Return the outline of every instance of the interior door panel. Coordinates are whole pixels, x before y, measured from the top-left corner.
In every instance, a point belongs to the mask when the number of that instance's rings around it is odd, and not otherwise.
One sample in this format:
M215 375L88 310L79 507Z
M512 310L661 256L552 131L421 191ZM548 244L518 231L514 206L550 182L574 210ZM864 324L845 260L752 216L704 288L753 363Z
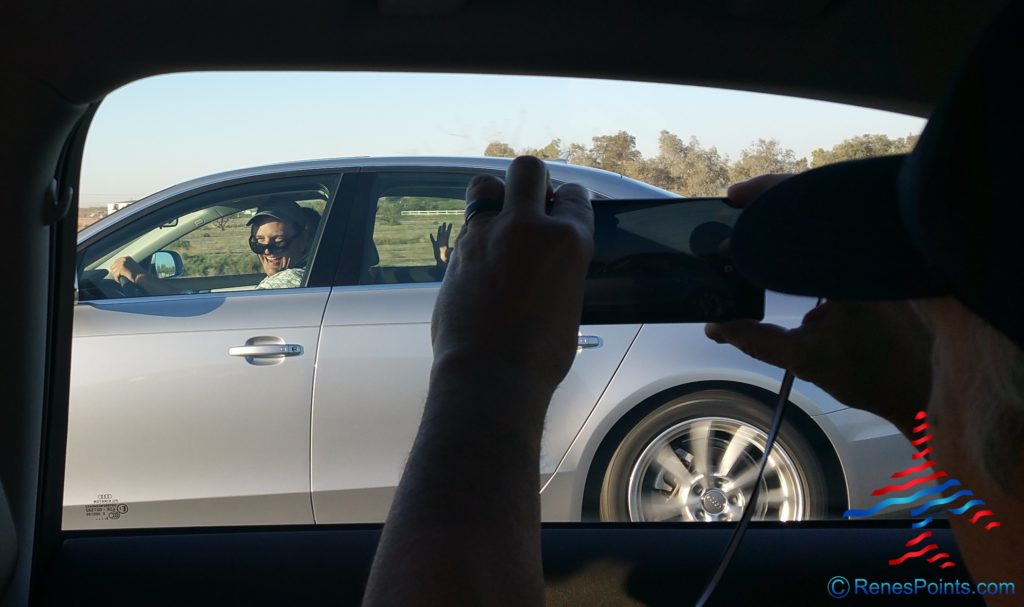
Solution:
M42 604L179 606L184 605L359 605L380 532L379 526L329 529L220 531L114 536L95 535L65 539ZM984 605L978 596L944 593L891 596L856 593L841 599L828 595L828 581L839 575L851 582L913 582L918 579L933 583L970 582L947 528L934 527L932 539L958 563L955 569L942 570L920 558L892 567L886 560L904 552L910 521L884 526L857 523L766 525L752 524L709 605L713 607L784 605L942 605L970 607ZM733 530L724 526L590 525L545 525L542 534L547 605L661 605L675 607L695 604Z

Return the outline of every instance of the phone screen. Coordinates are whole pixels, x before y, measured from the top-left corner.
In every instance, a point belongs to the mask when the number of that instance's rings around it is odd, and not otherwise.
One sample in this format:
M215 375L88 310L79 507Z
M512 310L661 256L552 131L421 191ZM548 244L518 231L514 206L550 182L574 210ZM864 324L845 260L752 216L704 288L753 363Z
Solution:
M729 236L741 210L730 206L724 198L681 198L641 200L594 200L595 228L595 253L586 278L582 324L669 323L699 323L747 318L761 320L764 315L765 292L741 277L720 249L721 243Z

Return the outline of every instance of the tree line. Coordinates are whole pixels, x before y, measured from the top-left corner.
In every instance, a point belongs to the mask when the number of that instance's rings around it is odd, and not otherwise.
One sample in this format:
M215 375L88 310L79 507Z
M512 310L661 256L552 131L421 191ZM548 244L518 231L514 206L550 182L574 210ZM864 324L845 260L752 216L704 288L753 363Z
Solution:
M866 134L844 140L827 150L820 148L812 151L811 158L797 157L792 149L786 148L776 139L758 139L742 151L735 161L723 155L714 146L705 148L695 136L685 142L675 134L663 129L659 137L658 154L646 159L637 148L635 137L626 131L593 137L591 147L574 142L565 147L560 139L554 139L543 147L515 150L506 142L492 141L483 152L487 156L510 157L528 154L544 159L566 158L572 164L594 167L616 172L685 196L722 196L729 184L767 173L793 173L836 162L909 152L917 142L918 135L894 138L881 134Z

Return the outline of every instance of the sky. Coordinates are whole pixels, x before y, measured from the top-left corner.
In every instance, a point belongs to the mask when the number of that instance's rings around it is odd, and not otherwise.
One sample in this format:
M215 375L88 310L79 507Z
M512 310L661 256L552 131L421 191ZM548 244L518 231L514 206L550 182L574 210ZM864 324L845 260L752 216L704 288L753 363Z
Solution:
M900 137L921 132L925 120L915 117L811 100L745 92L676 85L565 78L452 74L279 72L215 73L170 74L137 81L113 92L102 102L90 128L83 159L80 205L86 207L140 198L182 181L230 169L296 160L351 156L410 155L480 155L490 141L503 141L517 149L543 146L553 139L589 146L593 137L625 130L636 137L638 148L646 158L656 155L659 132L666 129L687 140L692 136L733 159L758 138L775 138L801 158L853 136L869 133Z

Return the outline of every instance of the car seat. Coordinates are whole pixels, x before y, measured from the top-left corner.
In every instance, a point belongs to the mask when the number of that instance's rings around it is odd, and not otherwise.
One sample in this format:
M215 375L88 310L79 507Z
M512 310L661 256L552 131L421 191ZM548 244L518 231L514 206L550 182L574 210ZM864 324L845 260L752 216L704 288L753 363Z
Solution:
M381 284L383 281L382 273L379 266L380 262L379 253L373 239L369 238L363 254L363 258L358 285Z

